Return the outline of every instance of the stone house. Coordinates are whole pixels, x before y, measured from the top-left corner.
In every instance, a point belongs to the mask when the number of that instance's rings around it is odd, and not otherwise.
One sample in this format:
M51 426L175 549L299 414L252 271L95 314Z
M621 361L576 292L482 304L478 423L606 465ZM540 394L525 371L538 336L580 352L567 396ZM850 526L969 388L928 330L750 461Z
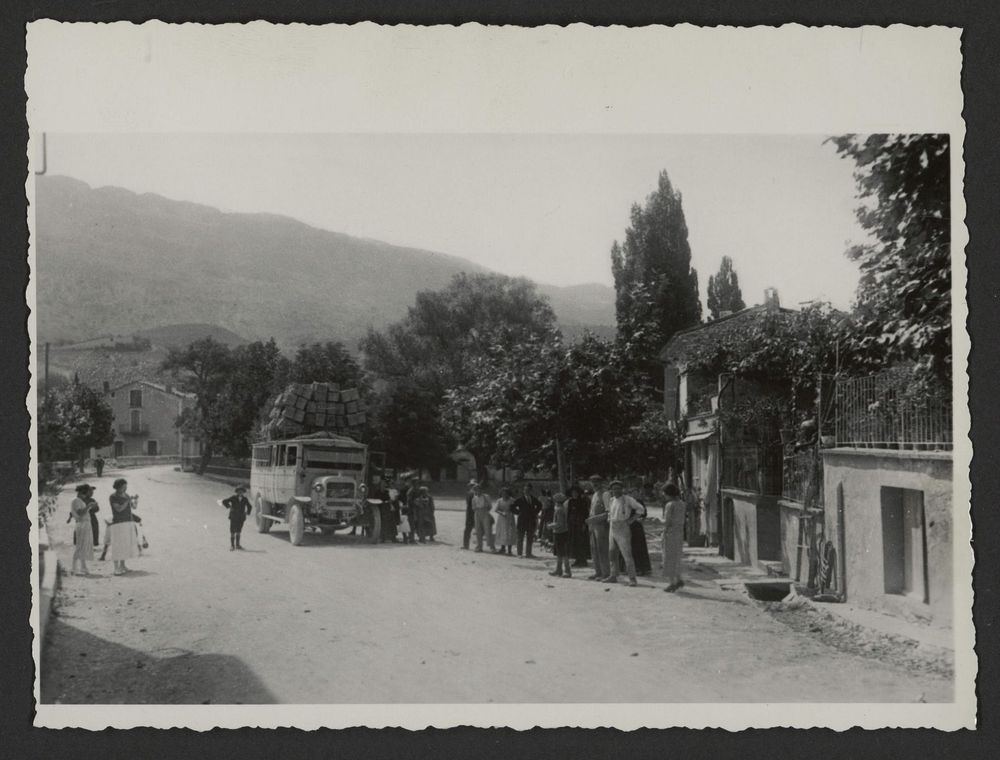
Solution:
M104 396L113 410L115 439L111 446L96 451L107 458L156 457L176 457L196 455L199 447L196 440L183 435L176 427L176 420L185 408L192 408L195 403L195 395L181 392L169 385L160 385L146 380L137 380L111 388L105 383Z
M763 303L675 333L660 352L659 358L664 367L664 410L676 426L683 449L683 480L689 491L688 542L693 545L719 545L721 553L745 564L756 564L761 559L780 559L778 509L773 480L767 472L760 472L765 460L756 449L729 450L727 460L719 422L719 406L735 398L737 392L754 392L745 383L729 375L707 375L689 368L688 359L695 346L708 341L723 340L727 335L740 332L768 315L792 312L781 308L776 289L767 288ZM780 468L776 488L780 495ZM726 483L727 473L733 482Z

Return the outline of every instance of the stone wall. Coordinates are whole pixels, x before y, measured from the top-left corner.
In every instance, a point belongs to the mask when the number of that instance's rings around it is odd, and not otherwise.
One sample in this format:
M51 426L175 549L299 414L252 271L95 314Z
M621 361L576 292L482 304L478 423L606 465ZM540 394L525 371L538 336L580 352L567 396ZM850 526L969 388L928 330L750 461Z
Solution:
M842 497L845 548L843 562L845 568L847 600L866 607L905 616L928 620L947 626L952 622L952 458L950 452L929 452L840 448L823 450L826 501L825 533L840 552L838 502ZM888 516L898 493L887 489L904 489L922 494L923 512L923 537L926 547L926 595L886 592L893 574L891 565L897 564L896 554L900 549L892 531L900 530Z

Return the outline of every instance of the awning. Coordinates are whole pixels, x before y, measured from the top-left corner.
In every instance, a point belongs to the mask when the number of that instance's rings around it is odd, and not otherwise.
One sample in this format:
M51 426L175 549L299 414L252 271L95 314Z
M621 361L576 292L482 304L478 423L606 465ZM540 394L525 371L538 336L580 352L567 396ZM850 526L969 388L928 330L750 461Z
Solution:
M709 430L690 434L684 437L680 443L684 444L706 439L716 434L716 430Z

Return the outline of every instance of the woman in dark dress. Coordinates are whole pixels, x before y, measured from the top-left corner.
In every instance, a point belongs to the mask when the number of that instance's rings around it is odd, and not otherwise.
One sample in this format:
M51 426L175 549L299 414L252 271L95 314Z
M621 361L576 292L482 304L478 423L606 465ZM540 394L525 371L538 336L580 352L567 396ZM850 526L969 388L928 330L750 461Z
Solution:
M643 576L650 575L651 565L643 522L645 518L645 506L640 499L634 497L642 507L642 513L635 515L630 524L631 538L631 548L637 576ZM619 555L619 564L622 570L625 571L624 558Z
M589 531L586 520L589 515L590 501L584 498L582 490L577 484L569 488L569 498L567 502L570 549L574 567L585 567L590 556L590 544Z

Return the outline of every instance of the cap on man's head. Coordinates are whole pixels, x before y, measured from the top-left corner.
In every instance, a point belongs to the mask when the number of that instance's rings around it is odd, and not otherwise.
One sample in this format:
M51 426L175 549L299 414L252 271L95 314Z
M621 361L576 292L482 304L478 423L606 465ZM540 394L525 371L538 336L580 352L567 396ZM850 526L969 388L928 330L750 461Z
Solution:
M91 491L94 490L92 485L87 484L79 484L75 489L77 493L83 493L87 491Z
M612 481L609 485L610 487L621 486L619 487L624 487L624 485L622 481L617 479Z
M474 480L470 480L469 485L470 489L476 487L480 485L477 480L473 479Z
M599 482L603 481L603 478L599 475L595 474L591 476L590 476L589 480L593 482Z
M241 484L236 486L235 489L236 492L245 492L248 490L246 486Z

